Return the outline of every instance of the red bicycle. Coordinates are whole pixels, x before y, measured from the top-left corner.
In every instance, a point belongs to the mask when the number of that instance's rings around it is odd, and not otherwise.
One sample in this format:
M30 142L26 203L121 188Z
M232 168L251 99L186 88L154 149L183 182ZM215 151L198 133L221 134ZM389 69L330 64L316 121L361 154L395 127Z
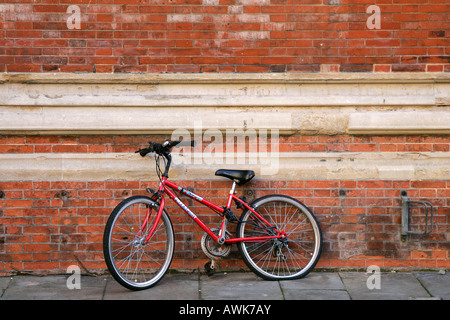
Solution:
M152 196L133 196L122 201L112 212L105 227L103 245L105 260L110 272L119 283L129 289L138 290L150 288L161 280L169 268L174 254L174 230L170 219L165 209L166 194L205 231L201 241L202 250L212 260L205 265L205 269L208 274L212 273L217 259L225 257L230 253L232 244L236 243L240 254L247 266L260 277L267 280L285 280L302 278L314 268L319 259L322 246L322 239L320 227L311 211L304 204L293 198L277 194L260 197L248 205L245 198L236 197L235 186L242 186L255 176L254 171L220 169L214 174L233 180L227 201L223 208L169 181L168 174L172 160L170 150L176 146L194 146L194 141L184 142L166 140L163 144L150 142L148 148L137 150L142 157L150 153L155 153L156 169L160 182L157 192L147 188ZM177 191L208 207L221 217L220 228L210 228L176 196ZM233 200L242 213L238 219L231 208ZM237 224L235 237L227 229L227 223ZM162 158L165 164L164 173L159 165Z

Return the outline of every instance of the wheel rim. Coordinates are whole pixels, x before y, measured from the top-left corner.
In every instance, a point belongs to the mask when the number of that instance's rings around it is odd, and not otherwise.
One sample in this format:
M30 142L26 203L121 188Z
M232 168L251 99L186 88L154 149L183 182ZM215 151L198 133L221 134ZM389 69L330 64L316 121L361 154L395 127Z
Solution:
M152 203L141 199L132 202L123 208L117 215L112 225L109 240L109 255L114 272L119 279L133 287L148 287L153 285L161 279L169 267L173 254L173 235L169 221L164 212L154 233L146 244L145 241L147 235L153 225L156 214L156 210L151 208ZM149 209L153 211L145 229L138 235L140 229L143 224L146 214Z
M251 267L267 278L283 279L296 278L300 277L308 272L316 263L320 254L320 243L321 239L319 227L310 212L295 200L281 197L275 198L265 199L256 204L256 211L265 219L273 225L280 231L284 231L287 235L286 239L278 239L261 242L244 242L241 247ZM260 236L270 234L270 230L262 228L260 223L254 219L254 215L249 211L244 218L244 224L240 232L240 237L245 237Z

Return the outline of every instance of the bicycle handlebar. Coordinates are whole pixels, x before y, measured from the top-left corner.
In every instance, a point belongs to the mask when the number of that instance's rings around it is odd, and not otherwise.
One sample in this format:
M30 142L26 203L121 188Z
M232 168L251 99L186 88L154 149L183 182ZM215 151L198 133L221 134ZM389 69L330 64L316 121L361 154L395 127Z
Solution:
M159 155L168 156L172 147L179 146L177 147L186 146L195 147L195 141L181 141L177 140L171 141L172 140L167 140L162 143L157 143L149 142L150 146L147 148L137 150L135 153L139 153L142 157L146 156L149 153L153 152Z

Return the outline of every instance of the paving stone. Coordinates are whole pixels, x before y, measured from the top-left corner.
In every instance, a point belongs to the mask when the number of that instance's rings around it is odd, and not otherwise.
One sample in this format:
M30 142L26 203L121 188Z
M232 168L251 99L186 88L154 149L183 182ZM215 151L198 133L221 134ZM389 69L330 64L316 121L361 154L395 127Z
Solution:
M4 292L7 288L12 279L12 277L0 277L0 296L1 298Z
M444 300L450 300L450 274L448 273L444 274L440 274L436 272L432 273L428 272L419 272L415 274L416 278L420 281L423 286L425 286L428 291L433 297L440 298Z
M80 285L80 289L69 289L67 285L68 276L46 276L42 277L32 276L14 276L2 297L2 300L101 300L103 295L104 290L106 283L106 277L81 277Z
M367 281L370 275L362 272L342 272L340 275L348 293L353 300L407 300L412 297L431 297L412 273L380 273L380 289L369 289L367 285Z
M283 300L282 292L278 281L267 281L262 279L251 273L229 273L225 274L216 274L211 277L204 275L200 277L201 299L206 300Z
M153 287L145 290L137 291L129 290L121 285L111 277L108 280L104 297L105 300L199 300L199 285L198 274L167 274Z
M450 279L448 274L442 275L436 272L394 273L380 273L380 289L370 290L367 285L367 280L370 275L362 272L312 272L306 278L289 281L266 281L251 273L217 273L211 277L197 273L189 274L167 274L155 287L141 291L131 291L121 286L109 275L95 277L89 276L81 276L80 289L70 290L67 285L69 276L22 276L0 277L1 300L97 300L101 299L114 300L262 300L370 300L411 300L450 299Z
M344 290L331 290L327 289L325 290L319 289L317 290L291 290L283 291L284 296L286 300L350 300L349 294Z
M345 291L345 287L338 273L332 273L312 272L302 279L286 281L280 281L280 285L283 291L283 294L286 300L350 300L349 294Z

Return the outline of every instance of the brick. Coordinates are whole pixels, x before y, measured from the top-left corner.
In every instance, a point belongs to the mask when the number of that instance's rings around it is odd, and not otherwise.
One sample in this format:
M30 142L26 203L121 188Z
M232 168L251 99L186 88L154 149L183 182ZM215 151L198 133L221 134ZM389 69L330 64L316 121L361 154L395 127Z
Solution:
M198 0L199 5L186 4L182 1L175 6L161 3L149 5L139 3L81 6L82 25L80 30L67 30L65 18L68 4L23 4L4 7L8 21L3 23L5 40L23 47L24 51L16 51L14 60L1 65L2 71L11 72L114 72L215 72L319 72L317 64L340 64L340 72L445 72L445 67L422 67L420 63L436 63L436 56L447 57L444 48L449 46L446 35L448 5L441 2L424 4L417 0L394 4L380 3L382 14L382 30L366 30L364 23L368 17L366 9L370 2L361 1L351 6L342 5L342 1L328 1L326 5L319 0L280 2L258 1L240 6L225 2L220 5L205 4ZM118 61L94 61L97 56L108 55L106 51L90 52L78 63L45 63L48 58L43 57L32 63L16 63L29 59L26 50L40 48L51 48L55 52L69 47L126 49L130 45L139 49L134 55L143 58L153 56L145 51L156 47L150 42L163 41L164 53L176 49L181 43L188 44L187 39L198 40L207 39L220 44L216 57L217 61L204 61L202 68L189 66L184 62L160 62L160 65L139 66L139 59L123 68ZM295 56L310 57L314 63L305 64L256 62L249 60L245 63L239 62L230 62L230 56L226 53L227 43L234 48L269 47L274 49L289 47L276 42L298 38L294 48L299 49L312 46L307 42L314 39L316 50L305 51ZM400 66L398 54L373 50L383 48L390 50L397 48L405 51L399 55L416 54L419 61L411 66ZM193 49L210 48L208 43L196 41ZM190 53L173 51L173 56L182 57ZM335 46L343 49L338 53L329 50ZM374 63L356 57L369 57ZM361 40L363 44L356 45L352 40ZM166 39L178 39L177 44ZM117 57L127 56L117 51ZM387 56L397 62L382 62L388 61ZM13 46L3 44L4 50ZM55 14L61 15L61 20L56 19ZM67 52L67 57L75 56Z
M386 266L403 266L412 264L435 265L448 257L448 249L435 250L429 249L424 250L421 246L411 243L399 253L393 239L398 236L400 228L400 207L389 199L399 197L400 188L415 188L407 193L412 197L444 197L449 183L445 181L363 181L294 180L296 181L272 181L268 184L260 182L253 185L267 190L256 193L260 196L277 188L279 193L305 198L304 202L311 208L321 223L326 238L323 255L319 265L326 265L330 268L349 267L363 263L359 259L377 261ZM7 193L10 198L13 194L19 202L7 202L3 199L3 205L40 206L39 210L34 209L26 210L26 217L33 216L33 222L13 216L15 220L2 220L6 228L8 252L24 259L33 259L33 263L28 264L29 270L45 270L52 263L67 258L75 248L70 243L76 243L79 248L90 248L89 253L93 257L96 268L104 268L101 251L101 245L95 245L92 241L101 242L101 237L106 219L114 206L121 200L116 198L113 203L107 199L111 197L123 197L123 190L138 189L154 182L124 181L94 181L90 182L59 182L19 183L1 183L0 188L9 188L14 191ZM175 212L175 207L170 203L170 210L176 230L182 230L183 234L178 233L177 260L173 267L188 268L197 268L200 262L195 258L202 255L195 246L189 245L190 241L198 241L203 233L185 216ZM194 191L209 198L226 197L230 183L205 181L181 181L180 184L194 187ZM369 141L362 138L354 139L344 136L327 138L320 137L288 137L285 142L295 143L299 141L345 143ZM59 209L44 199L51 199L62 189L71 190L69 200L74 200L69 208ZM435 220L436 232L430 236L436 244L445 242L445 220ZM111 143L115 141L99 136L74 139L64 138L66 143ZM381 136L372 138L372 142L385 143L404 143L404 138L400 137ZM205 209L197 208L196 213L210 224L221 219ZM365 255L359 255L358 259L339 259L340 254L345 256L350 248L355 250L364 247ZM25 138L26 141L39 143L58 142L62 139L47 137ZM409 142L419 143L438 140L430 137L410 137ZM342 233L339 239L346 239L344 248L337 247L337 237L333 232ZM90 207L86 207L86 202L74 201L81 197L89 199ZM392 259L389 250L397 250L397 260ZM345 205L347 199L355 199L356 202L347 207ZM122 139L116 138L117 141L131 141L132 138ZM337 252L337 258L332 258L333 252ZM437 213L438 218L442 213L439 209ZM14 238L14 234L23 236ZM34 252L33 257L27 252ZM230 261L230 266L237 267ZM23 186L28 189L20 191ZM40 188L33 191L31 187ZM414 189L421 193L413 193Z
M448 18L448 5L443 1L398 0L394 5L391 1L379 1L382 13L382 30L370 30L366 28L368 0L350 1L294 0L267 0L225 1L177 0L169 4L158 1L149 5L137 0L81 6L82 22L80 30L68 30L65 21L68 4L76 2L71 0L63 4L53 2L9 4L2 6L0 50L0 72L73 72L100 73L123 72L137 73L186 72L450 72ZM275 192L290 195L304 201L316 215L324 232L324 252L319 264L328 268L361 267L374 263L387 267L448 267L447 231L450 181L438 180L404 181L386 180L304 181L300 178L290 181L253 181L249 186L255 197ZM0 264L0 274L14 266L19 269L32 270L64 269L76 250L84 260L87 267L105 268L102 255L101 240L105 222L113 207L128 195L145 194L144 187L156 185L154 181L35 181L0 182L0 188L6 196L0 200L0 230L6 233L0 249L11 254L1 256L6 263ZM448 136L377 136L367 137L345 136L303 136L295 135L282 141L279 152L449 152ZM1 136L0 152L13 153L132 152L137 144L146 144L146 136L95 136L73 137L51 136ZM436 208L434 232L418 241L411 239L398 250L401 190L406 190L411 198L432 198ZM200 239L203 233L190 223L189 218L177 212L172 203L169 208L177 233L177 255L172 267L195 268L204 263L202 253L192 242ZM229 182L183 181L183 185L192 186L200 193L217 200L227 195ZM207 223L217 224L217 216L197 207ZM237 259L225 263L238 269L244 265ZM342 249L339 241L350 235ZM356 255L354 251L362 248L365 253ZM66 198L61 196L64 190L69 194ZM351 259L342 259L351 252ZM426 247L432 241L434 248Z
M445 186L445 181L413 181L412 183L411 181L411 186L414 188L444 188Z

